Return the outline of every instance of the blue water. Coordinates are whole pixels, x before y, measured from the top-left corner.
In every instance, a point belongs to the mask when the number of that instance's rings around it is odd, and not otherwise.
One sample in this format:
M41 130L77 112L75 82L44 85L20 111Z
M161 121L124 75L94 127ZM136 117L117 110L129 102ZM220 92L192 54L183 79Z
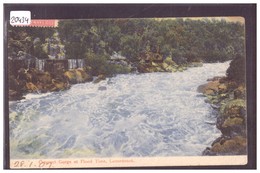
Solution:
M217 128L207 122L213 122L217 119L212 113L212 109L196 91L198 86L205 83L207 79L216 76L223 76L229 65L229 61L225 63L205 64L201 67L190 68L184 72L136 74L119 75L113 78L102 81L98 84L88 83L74 85L70 90L60 92L43 94L28 94L24 100L14 102L10 102L10 155L12 159L25 158L62 158L85 157L111 157L166 156L197 156L201 155L203 150L211 144L221 134Z

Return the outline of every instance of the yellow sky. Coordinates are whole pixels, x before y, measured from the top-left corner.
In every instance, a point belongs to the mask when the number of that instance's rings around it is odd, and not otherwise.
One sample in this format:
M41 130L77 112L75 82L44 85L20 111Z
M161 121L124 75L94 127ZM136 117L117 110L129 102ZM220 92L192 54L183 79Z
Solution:
M228 17L178 17L184 19L197 20L201 20L206 18L207 19L214 19L219 20L224 19L228 22L239 22L243 24L245 23L245 21L243 17L237 16L232 16ZM157 20L170 19L168 18L160 18ZM171 18L174 19L179 19L177 18Z
M206 17L206 18L210 19L214 19L219 20L224 19L228 22L237 22L244 23L245 21L243 17L237 16L233 16L231 17ZM193 19L197 20L205 18L205 17L196 17Z

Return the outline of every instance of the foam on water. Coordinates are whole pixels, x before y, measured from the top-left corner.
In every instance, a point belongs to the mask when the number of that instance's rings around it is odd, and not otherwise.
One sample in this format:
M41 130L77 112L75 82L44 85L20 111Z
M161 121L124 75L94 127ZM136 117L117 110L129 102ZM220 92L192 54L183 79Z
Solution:
M12 102L10 105L10 140L11 158L57 158L80 157L107 157L118 156L122 157L139 156L192 156L201 155L202 151L221 135L214 125L210 125L207 121L213 122L217 119L212 113L211 107L204 102L205 97L198 97L199 93L196 90L199 85L206 83L206 80L215 76L223 76L230 62L225 63L205 64L203 67L191 68L183 72L171 73L160 73L138 74L119 75L113 78L102 81L98 84L90 83L73 85L71 89L66 91L48 94L43 97L28 97L23 101Z
M53 93L43 93L39 94L35 93L30 93L26 95L25 94L25 99L21 101L24 101L32 99L45 97Z

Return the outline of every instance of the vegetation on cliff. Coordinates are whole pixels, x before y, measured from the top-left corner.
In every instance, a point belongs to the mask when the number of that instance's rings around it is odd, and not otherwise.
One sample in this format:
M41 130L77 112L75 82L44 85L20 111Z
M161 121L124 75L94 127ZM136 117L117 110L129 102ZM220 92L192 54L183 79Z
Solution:
M112 65L107 61L115 52L127 58L127 61L137 66L141 60L153 59L153 57L161 59L171 58L177 65L183 65L192 62L213 62L224 61L234 59L236 54L244 55L244 25L240 23L232 23L221 20L208 19L196 20L184 19L181 18L177 19L164 19L160 20L152 19L100 19L78 20L60 20L58 28L48 28L8 27L8 57L12 58L19 57L23 54L27 54L41 59L48 58L48 53L46 43L57 33L60 40L60 44L64 45L66 53L65 57L68 59L86 59L93 70L93 74L102 73L108 73L108 75L115 73L126 73L130 70L124 66Z
M94 52L98 58L101 55L112 55L113 52L117 52L126 57L130 62L138 62L142 59L147 58L147 54L161 56L164 60L167 56L171 58L178 64L183 64L189 62L196 62L200 61L207 62L215 62L229 60L234 58L236 54L244 54L244 26L240 23L229 23L224 20L211 20L205 19L201 20L177 19L176 20L170 19L159 20L151 19L95 19L91 20L63 20L59 22L58 32L65 45L67 58L84 58L90 52Z

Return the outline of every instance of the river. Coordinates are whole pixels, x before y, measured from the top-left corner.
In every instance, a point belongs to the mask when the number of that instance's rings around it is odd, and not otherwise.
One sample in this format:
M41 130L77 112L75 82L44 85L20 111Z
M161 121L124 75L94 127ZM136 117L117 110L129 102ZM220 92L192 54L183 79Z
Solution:
M197 90L198 86L207 82L206 80L215 76L224 76L225 72L229 65L229 61L224 63L204 64L203 67L198 67L190 68L184 72L168 73L156 73L119 75L96 84L92 83L76 84L66 91L41 94L27 94L26 99L9 103L10 145L10 159L35 158L58 158L93 157L134 157L157 156L200 156L205 148L211 145L214 140L221 135L220 131L210 122L216 122L216 116L209 104L204 102L205 98Z

